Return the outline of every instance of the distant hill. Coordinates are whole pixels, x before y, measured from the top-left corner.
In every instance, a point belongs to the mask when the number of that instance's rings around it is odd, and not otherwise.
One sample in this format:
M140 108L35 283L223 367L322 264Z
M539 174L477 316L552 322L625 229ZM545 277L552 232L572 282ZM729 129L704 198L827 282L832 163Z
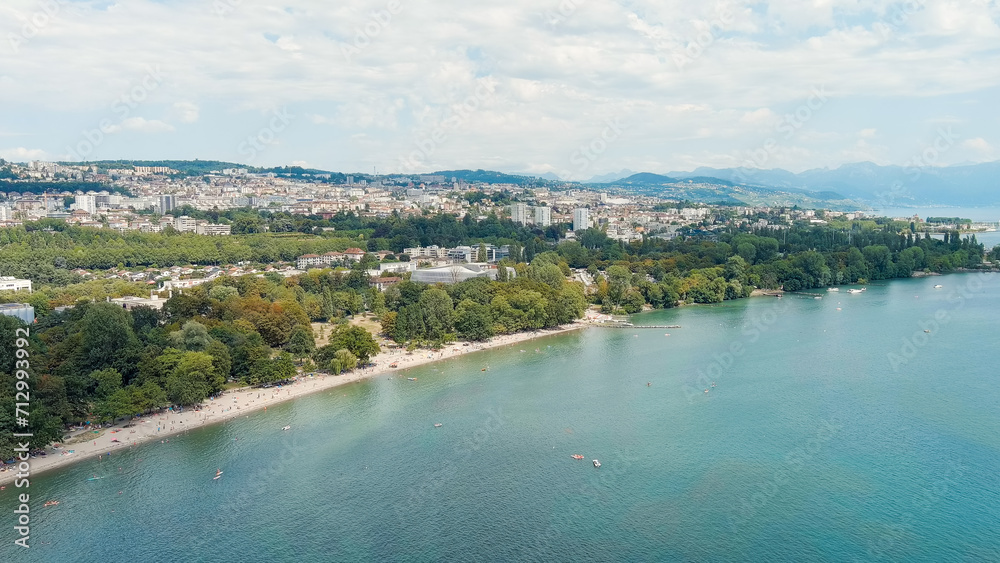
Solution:
M547 181L536 176L526 176L509 174L493 171L479 170L456 170L438 171L430 173L430 175L441 175L448 179L454 178L468 182L497 183L506 183L518 185L537 185L547 183Z
M744 185L727 179L710 176L691 174L684 178L645 172L635 174L607 184L645 195L663 197L676 200L686 200L704 203L717 203L735 205L774 206L796 206L811 208L821 207L837 210L854 210L862 208L860 204L838 193L829 190L818 192L797 188L782 188L753 184ZM708 172L704 168L696 172Z
M619 185L637 184L642 185L648 185L671 184L678 182L678 179L653 173L643 172L623 178L612 183Z
M582 183L588 184L607 183L621 180L630 176L636 174L633 170L624 169L617 173L610 173L602 175L597 175Z
M1000 161L995 162L944 167L923 167L883 166L868 162L846 164L834 169L811 169L797 174L781 169L727 169L699 168L690 172L669 172L670 177L691 178L698 176L710 176L743 184L749 184L774 188L807 190L819 193L833 192L866 202L877 207L944 205L986 206L1000 205Z

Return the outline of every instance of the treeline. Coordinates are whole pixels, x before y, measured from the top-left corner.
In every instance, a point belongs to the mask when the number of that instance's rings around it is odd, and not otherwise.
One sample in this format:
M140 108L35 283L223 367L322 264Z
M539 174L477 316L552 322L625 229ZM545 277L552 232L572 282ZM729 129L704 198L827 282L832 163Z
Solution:
M722 234L714 241L695 238L667 241L644 240L623 246L592 229L582 233L578 240L560 243L556 251L574 268L587 268L597 283L590 299L607 311L638 312L645 305L670 308L680 302L710 303L749 296L754 288L779 289L790 291L911 276L917 270L945 272L963 268L974 269L983 267L984 247L973 237L962 237L957 231L946 234L944 240L901 232L896 224L886 224L875 228L842 230L824 227L795 227L788 229L762 229L751 232L730 231ZM995 248L990 256L1000 256Z

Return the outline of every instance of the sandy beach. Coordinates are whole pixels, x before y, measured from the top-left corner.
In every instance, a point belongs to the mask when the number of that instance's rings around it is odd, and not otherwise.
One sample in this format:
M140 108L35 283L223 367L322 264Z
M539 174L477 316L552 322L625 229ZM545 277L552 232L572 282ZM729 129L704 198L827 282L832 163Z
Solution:
M189 430L247 415L284 401L373 377L485 350L508 346L540 337L564 333L592 325L585 322L578 322L558 328L534 331L496 337L486 342L471 343L467 346L460 342L450 344L436 353L422 348L409 353L402 349L386 349L371 359L375 366L338 375L317 374L311 377L300 376L292 385L268 388L241 388L228 391L216 399L207 401L200 409L188 408L178 412L166 410L95 430L87 430L76 433L59 447L46 447L47 456L33 457L30 461L32 475L87 459L95 459L121 449L159 440L167 440L173 435ZM0 486L15 481L16 470L0 471Z

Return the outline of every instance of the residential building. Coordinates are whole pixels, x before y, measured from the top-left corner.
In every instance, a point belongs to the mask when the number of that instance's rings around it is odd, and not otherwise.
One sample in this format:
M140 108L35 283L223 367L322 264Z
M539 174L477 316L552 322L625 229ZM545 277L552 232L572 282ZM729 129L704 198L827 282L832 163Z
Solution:
M590 227L589 210L586 208L576 208L573 213L573 230L578 231L585 230Z
M187 216L181 216L174 219L174 228L180 232L195 232L197 227L197 220Z
M210 224L206 222L198 222L195 230L196 234L212 236L222 236L231 234L231 225Z
M96 196L92 195L78 195L75 199L75 203L76 209L84 211L91 215L95 213L97 208L96 205Z
M169 194L159 195L159 210L161 214L165 214L175 209L176 207L176 200L174 195Z
M528 206L523 203L515 203L510 206L511 215L511 219L514 223L527 224L528 212Z
M551 208L544 206L539 206L534 208L534 222L536 226L543 227L551 226Z

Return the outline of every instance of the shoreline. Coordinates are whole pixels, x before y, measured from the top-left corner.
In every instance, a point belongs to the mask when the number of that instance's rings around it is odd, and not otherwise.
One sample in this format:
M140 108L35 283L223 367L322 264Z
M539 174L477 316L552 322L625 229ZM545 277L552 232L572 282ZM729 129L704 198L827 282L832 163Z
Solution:
M405 349L386 349L370 359L377 365L339 375L321 374L311 377L301 375L291 386L264 388L244 387L223 392L216 400L207 400L199 410L165 411L128 420L100 430L79 433L69 440L73 443L61 442L60 448L44 447L47 455L30 459L30 476L64 467L89 459L95 459L112 452L166 439L186 431L224 422L259 411L271 406L324 390L411 368L540 338L569 332L589 327L589 323L577 321L558 327L498 336L484 342L470 343L466 346L461 342L452 343L438 352L420 349L409 355ZM6 486L15 480L17 472L9 469L0 473L0 485ZM83 436L90 436L87 440L73 441ZM389 366L394 363L398 364L397 369Z

